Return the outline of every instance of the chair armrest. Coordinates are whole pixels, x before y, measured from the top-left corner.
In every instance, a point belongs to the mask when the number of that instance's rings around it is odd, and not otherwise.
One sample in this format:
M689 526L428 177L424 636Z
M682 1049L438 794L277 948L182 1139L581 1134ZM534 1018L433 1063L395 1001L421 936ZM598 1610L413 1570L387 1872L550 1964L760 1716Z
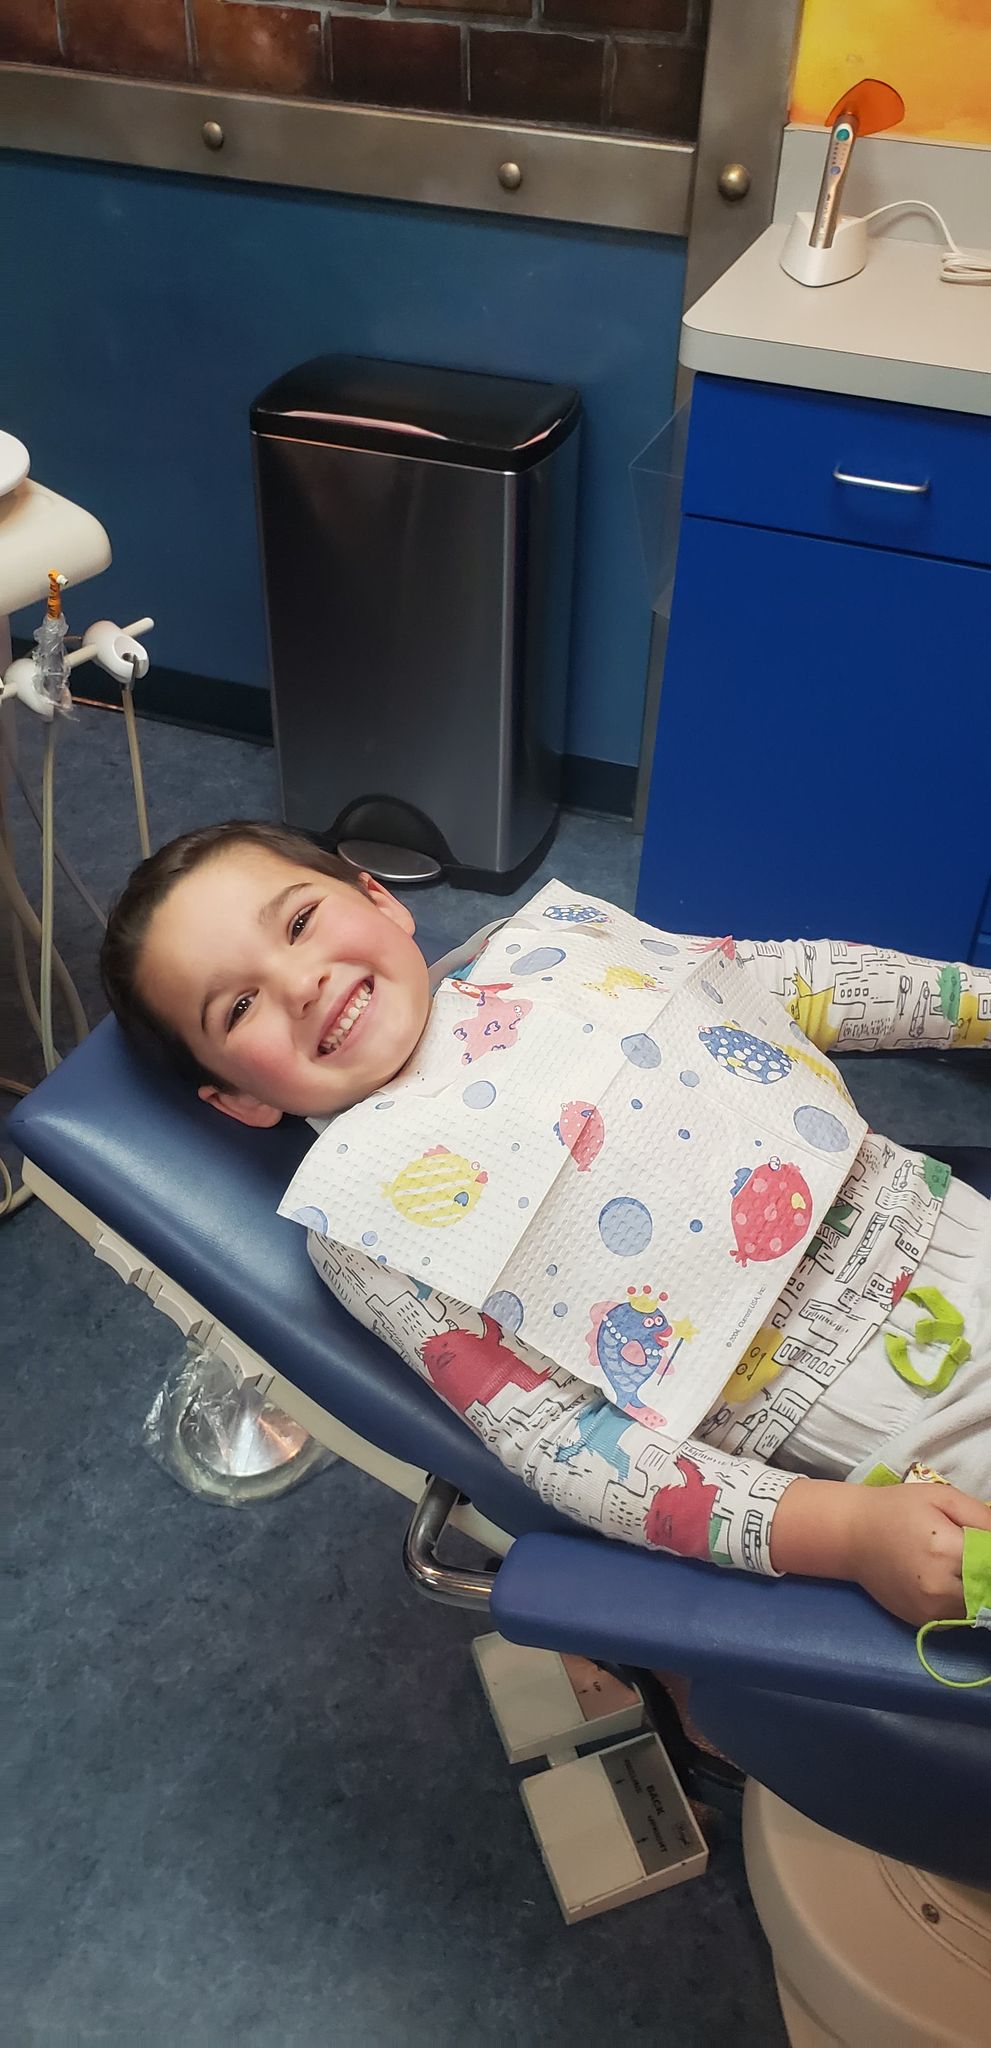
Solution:
M619 1543L577 1535L528 1534L517 1540L496 1576L491 1612L502 1634L519 1643L582 1654L604 1661L673 1671L750 1688L947 1720L991 1725L991 1688L961 1692L939 1684L923 1671L916 1654L913 1630L884 1611L856 1586L797 1578L772 1579L637 1550ZM952 1654L954 1675L975 1677L988 1668L985 1631L973 1631Z

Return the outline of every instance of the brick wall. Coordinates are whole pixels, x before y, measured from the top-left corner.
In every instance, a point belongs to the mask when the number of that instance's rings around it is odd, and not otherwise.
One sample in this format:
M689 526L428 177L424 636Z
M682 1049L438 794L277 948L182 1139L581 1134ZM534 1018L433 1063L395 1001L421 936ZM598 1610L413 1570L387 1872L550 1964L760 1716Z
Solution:
M707 0L421 0L320 0L320 4L279 4L279 0L0 0L0 56L18 61L262 92L326 97L346 102L690 141L696 133Z

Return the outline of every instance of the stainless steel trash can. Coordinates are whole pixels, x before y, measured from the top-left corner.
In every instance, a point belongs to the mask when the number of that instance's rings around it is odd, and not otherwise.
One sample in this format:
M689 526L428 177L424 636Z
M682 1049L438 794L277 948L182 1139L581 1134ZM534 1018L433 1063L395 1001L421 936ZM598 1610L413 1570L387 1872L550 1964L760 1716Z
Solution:
M578 395L567 388L374 360L322 356L281 377L256 400L251 419L270 646L273 710L284 817L332 846L358 841L408 851L409 863L382 854L376 870L399 877L441 872L461 885L510 890L536 866L553 837L557 818L567 683L580 409Z

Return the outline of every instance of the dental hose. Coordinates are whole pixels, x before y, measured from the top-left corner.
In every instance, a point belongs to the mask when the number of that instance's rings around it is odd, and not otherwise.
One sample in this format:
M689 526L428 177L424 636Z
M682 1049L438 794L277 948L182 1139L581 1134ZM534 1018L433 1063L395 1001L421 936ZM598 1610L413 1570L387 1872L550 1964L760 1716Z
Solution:
M41 932L40 920L20 884L13 861L1 790L0 791L0 887L6 894L13 918L34 941L40 941ZM89 1033L89 1025L80 998L63 959L53 943L52 948L52 969L69 1011L76 1040L80 1044ZM27 981L29 1000L25 998L30 1022L37 1036L41 1039L41 1017L30 988L22 938L15 945L15 965L22 995Z
M15 964L15 973L21 998L31 1027L40 1044L42 1033L41 1020L30 979L23 929L19 917L12 913L10 920L11 941Z
M135 658L131 656L131 681L122 684L122 705L127 735L140 847L143 859L149 858L151 849L143 774L133 701L133 693Z
M57 980L68 1007L78 1043L88 1034L88 1020L66 965L54 945L54 753L56 729L54 719L46 729L43 771L42 832L42 912L40 921L18 881L11 854L7 823L0 789L0 885L7 894L11 912L11 933L16 979L31 1027L40 1039L47 1074L60 1062L54 1043L52 1010L53 978ZM30 1200L32 1191L24 1184L15 1190L7 1165L0 1156L0 1219L10 1216ZM39 1004L35 1002L27 964L24 929L40 942ZM27 1096L32 1089L8 1076L0 1076L0 1093Z
M19 917L12 909L10 919L11 939L19 991L33 1029L40 1035L40 1019L30 982L23 933ZM15 1190L11 1176L3 1158L0 1154L0 1219L13 1213L31 1199L31 1190L23 1185ZM28 1085L5 1076L0 1076L0 1093L23 1097L31 1092ZM0 782L0 855L5 849L5 819L2 806L2 782ZM0 884L5 879L0 869Z
M41 1042L47 1071L51 1071L58 1058L52 1038L51 1021L52 979L56 979L67 1004L78 1043L88 1034L88 1022L70 974L53 942L53 914L49 918L47 942L43 926L18 881L11 854L2 790L0 786L0 892L6 892L10 907L10 926L16 978L29 1022ZM15 1189L8 1168L0 1156L0 1220L11 1215L31 1199L31 1190L23 1185ZM36 1004L29 973L23 932L41 942L41 1011ZM27 1084L0 1074L0 1094L23 1097L33 1092ZM53 789L53 757L54 725L47 734L46 759L52 763L49 780ZM49 896L53 913L53 877L50 877ZM47 1009L47 1046L45 1014Z
M57 982L68 1007L77 1043L88 1035L88 1020L69 971L54 945L54 749L56 728L53 720L46 730L43 771L42 836L42 916L39 920L17 877L12 855L0 777L0 891L6 894L10 909L10 927L16 979L30 1026L40 1040L46 1070L49 1074L60 1061L54 1043L52 1011L53 978ZM8 1167L0 1156L0 1220L11 1215L31 1200L31 1190L24 1184L15 1190ZM40 942L40 1008L32 990L23 932ZM28 1085L0 1074L0 1093L24 1097L32 1091Z
M43 764L42 797L42 895L40 949L40 1013L42 1050L47 1074L51 1073L60 1060L54 1044L52 1009L52 971L54 924L54 766L56 727L53 719L46 729Z
M7 895L16 980L30 1026L40 1041L46 1072L51 1073L61 1060L53 1038L53 979L65 999L77 1044L89 1034L89 1023L69 971L54 944L54 868L56 859L87 908L104 928L107 918L61 849L54 831L54 785L56 720L51 719L45 734L40 811L25 781L12 744L9 761L28 806L41 831L42 875L41 918L36 914L17 877L4 804L3 776L0 772L0 890ZM131 676L121 689L141 853L147 859L151 849L144 780L133 700L135 657L131 657ZM6 1164L0 1157L0 1219L10 1215L32 1197L26 1185L15 1190ZM39 1001L35 1001L25 948L25 932L40 944ZM24 1097L31 1092L30 1086L0 1074L0 1093ZM59 599L53 576L48 616L60 616ZM6 750L0 723L0 769ZM66 667L86 658L84 654L70 657ZM139 622L139 628L151 625L149 620Z
M55 858L66 878L100 927L105 930L107 917L67 855L56 835L54 843ZM16 756L11 756L11 767L23 799L40 831L43 825L42 811L24 775Z
M10 1173L1 1154L0 1157L0 1219L10 1215L32 1198L32 1190L23 1184L15 1190ZM0 1078L0 1092L24 1096L28 1095L31 1091L28 1085L4 1078Z

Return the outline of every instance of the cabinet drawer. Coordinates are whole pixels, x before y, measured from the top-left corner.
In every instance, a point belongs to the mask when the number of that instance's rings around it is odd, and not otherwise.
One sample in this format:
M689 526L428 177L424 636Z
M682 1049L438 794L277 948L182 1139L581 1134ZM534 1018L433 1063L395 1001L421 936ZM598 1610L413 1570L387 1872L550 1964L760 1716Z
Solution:
M991 564L991 419L708 376L700 376L694 386L683 507L689 513L775 529L987 565ZM924 488L895 490L875 487L868 481L840 482L837 476Z

